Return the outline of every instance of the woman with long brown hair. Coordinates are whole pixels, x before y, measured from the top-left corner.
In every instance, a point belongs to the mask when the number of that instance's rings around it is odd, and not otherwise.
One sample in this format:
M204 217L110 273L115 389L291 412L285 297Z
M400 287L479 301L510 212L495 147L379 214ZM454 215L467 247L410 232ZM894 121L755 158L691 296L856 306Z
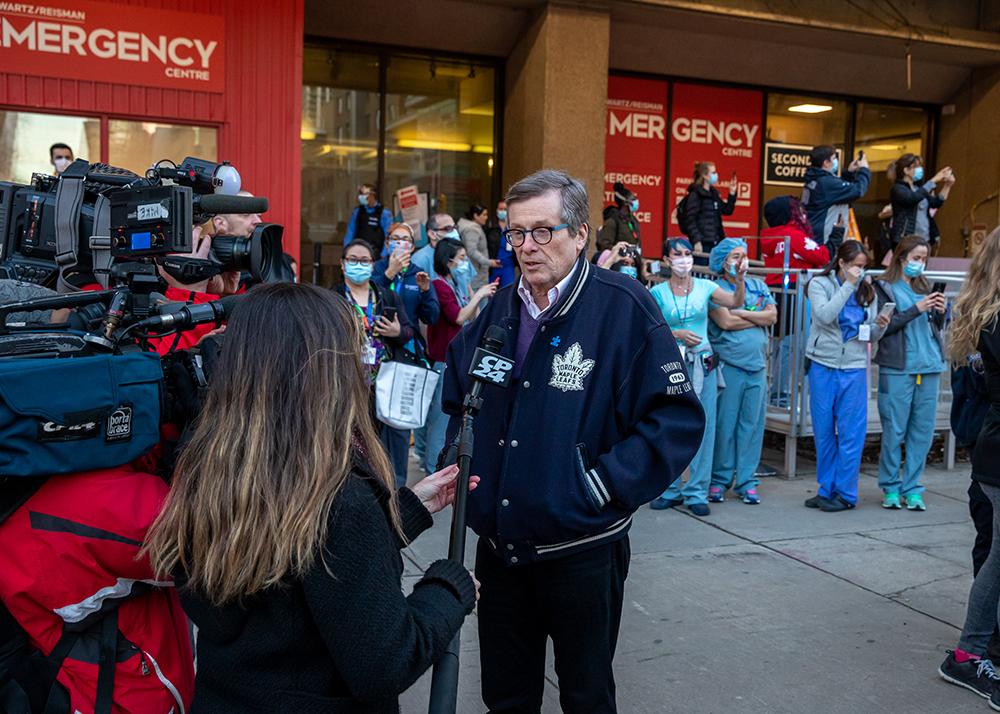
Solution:
M811 280L808 286L811 321L806 353L811 362L808 371L811 415L816 445L818 493L805 502L805 506L829 512L844 511L855 507L858 499L858 477L867 424L867 371L870 345L879 339L888 319L878 316L874 289L864 274L870 256L859 241L849 240L841 244L836 255L827 268Z
M144 546L157 572L175 574L184 610L199 628L194 712L266 711L304 712L355 711L396 712L398 696L441 655L477 599L472 576L457 561L434 562L408 598L400 590L402 564L399 549L432 524L431 514L452 502L457 469L453 467L396 492L392 471L369 412L369 391L360 357L363 335L349 305L333 293L307 284L266 284L251 291L234 312L198 423L177 464L171 493Z
M924 273L930 249L929 243L921 237L911 234L900 241L888 268L875 285L880 307L894 305L894 313L880 341L875 360L879 367L878 406L882 427L881 452L879 466L879 484L883 491L883 509L900 509L904 498L908 510L926 511L920 479L934 435L941 373L946 370L944 341L942 330L946 301L943 293L931 291ZM905 442L905 464L901 455Z
M1000 487L1000 464L996 457L1000 447L1000 326L997 321L1000 310L1000 227L989 235L971 262L966 280L953 308L954 314L950 330L949 357L955 365L965 365L977 352L981 354L990 402L990 407L972 453L972 476L993 506L993 546L975 578L969 595L966 619L956 649L949 652L938 672L943 678L988 699L993 709L1000 710L1000 681L993 664L986 656L990 638L1000 620Z

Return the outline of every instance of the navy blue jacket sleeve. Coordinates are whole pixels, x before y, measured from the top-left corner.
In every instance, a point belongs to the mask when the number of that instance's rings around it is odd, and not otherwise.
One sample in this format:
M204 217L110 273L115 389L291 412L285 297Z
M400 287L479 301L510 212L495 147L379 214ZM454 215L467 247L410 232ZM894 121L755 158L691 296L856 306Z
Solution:
M651 328L636 355L623 384L618 388L615 400L617 417L627 428L628 435L604 454L599 455L593 468L612 500L631 511L656 497L679 476L691 461L700 445L705 425L704 412L689 380L675 341L668 326L661 323Z
M895 214L899 208L911 208L916 206L923 200L932 198L929 193L929 190L934 188L934 184L928 181L930 189L925 185L917 186L912 190L904 182L895 182L891 188L890 193L890 200Z
M438 320L440 316L440 305L433 283L426 292L420 292L420 298L417 317L420 321L429 326L435 324Z
M846 203L850 203L861 198L866 192L871 179L870 170L861 167L853 176L853 180L845 180L831 175L831 178L823 182L823 205L830 206Z
M735 209L737 197L736 192L730 191L726 200L722 205L720 211L721 215L727 216L732 215Z

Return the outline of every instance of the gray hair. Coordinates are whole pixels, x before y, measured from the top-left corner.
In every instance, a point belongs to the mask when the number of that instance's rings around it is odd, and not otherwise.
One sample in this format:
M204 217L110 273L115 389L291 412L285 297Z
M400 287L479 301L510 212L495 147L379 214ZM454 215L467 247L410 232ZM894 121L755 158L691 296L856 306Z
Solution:
M438 212L431 215L428 220L426 226L427 230L432 230L436 231L440 225L439 218L444 217L451 218L450 214Z
M583 224L587 223L589 216L589 202L586 188L581 181L560 170L545 169L536 172L516 182L508 190L505 199L509 209L510 204L537 197L554 190L559 192L561 201L561 221L567 224L571 235L575 235Z

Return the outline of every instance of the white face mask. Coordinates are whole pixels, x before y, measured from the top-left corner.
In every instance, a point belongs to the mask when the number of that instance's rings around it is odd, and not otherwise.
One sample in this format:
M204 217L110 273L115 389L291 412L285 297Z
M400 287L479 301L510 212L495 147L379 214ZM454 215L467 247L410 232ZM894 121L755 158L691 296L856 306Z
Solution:
M670 263L672 271L675 274L679 277L685 277L690 273L693 268L693 256L684 256L671 258Z
M57 173L62 173L68 167L71 162L69 158L63 157L58 157L53 162Z

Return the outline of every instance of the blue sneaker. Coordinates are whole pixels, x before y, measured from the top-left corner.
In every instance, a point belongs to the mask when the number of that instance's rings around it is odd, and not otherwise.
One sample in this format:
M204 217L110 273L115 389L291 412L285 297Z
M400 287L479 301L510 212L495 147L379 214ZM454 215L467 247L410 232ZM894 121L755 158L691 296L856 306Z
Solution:
M926 511L927 508L921 494L914 494L906 497L906 504L907 510L914 511Z
M710 515L710 509L708 505L701 503L691 504L687 506L689 511L695 516L704 517Z
M743 495L741 499L743 503L751 505L755 505L760 504L761 500L758 493L756 489L748 489Z
M648 506L653 510L667 510L682 505L684 500L680 499L673 499L660 496L652 501Z
M725 501L724 497L725 491L722 487L716 486L709 487L708 500L711 503L721 503Z

